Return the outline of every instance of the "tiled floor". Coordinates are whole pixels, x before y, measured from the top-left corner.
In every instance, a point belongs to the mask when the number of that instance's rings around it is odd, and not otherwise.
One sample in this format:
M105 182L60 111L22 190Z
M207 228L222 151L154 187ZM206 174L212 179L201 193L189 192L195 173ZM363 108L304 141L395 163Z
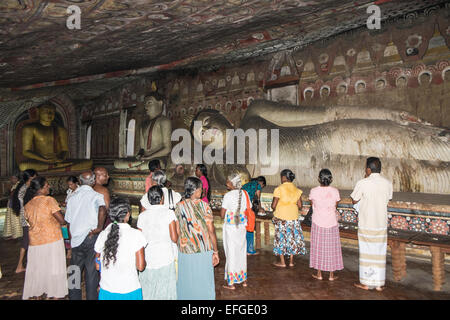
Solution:
M263 248L260 255L248 257L248 270L249 280L247 289L238 284L235 291L231 291L223 288L225 259L221 239L221 227L220 220L217 216L215 220L217 234L219 242L221 263L215 268L216 288L216 299L266 300L270 299L281 300L293 300L316 299L327 300L331 299L378 300L445 299L450 299L450 285L448 280L441 292L432 292L431 263L419 261L408 260L408 274L406 279L399 283L392 281L392 272L390 268L390 259L388 255L387 286L384 292L366 291L353 287L353 283L358 280L358 255L356 250L344 248L343 252L345 269L337 273L339 280L332 282L326 280L320 281L311 278L313 271L309 267L309 256L296 257L295 266L282 269L271 265L275 260L269 245ZM0 284L0 300L9 299L20 299L24 280L24 274L15 274L14 272L17 261L20 244L19 240L0 240L0 263L3 274ZM329 276L326 272L325 277Z

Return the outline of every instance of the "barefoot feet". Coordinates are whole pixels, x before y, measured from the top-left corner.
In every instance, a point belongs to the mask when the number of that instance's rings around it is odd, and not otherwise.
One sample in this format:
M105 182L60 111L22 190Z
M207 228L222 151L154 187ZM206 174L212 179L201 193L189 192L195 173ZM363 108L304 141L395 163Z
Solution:
M285 268L286 266L286 264L283 264L279 262L277 263L273 263L274 266L279 267Z
M321 280L324 279L320 276L313 274L312 273L312 277L318 280Z

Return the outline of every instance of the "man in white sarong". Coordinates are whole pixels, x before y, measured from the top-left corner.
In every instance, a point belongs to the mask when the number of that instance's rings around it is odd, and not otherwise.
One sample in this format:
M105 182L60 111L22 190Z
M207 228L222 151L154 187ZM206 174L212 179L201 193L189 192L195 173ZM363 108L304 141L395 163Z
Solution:
M380 175L381 169L381 163L379 159L374 157L369 157L366 163L366 174L365 178L357 182L351 196L354 204L359 202L358 227L359 257L359 275L360 283L355 283L356 287L367 290L374 289L381 292L385 283L387 242L387 225L388 221L387 212L387 206L389 201L393 195L393 184L388 180Z

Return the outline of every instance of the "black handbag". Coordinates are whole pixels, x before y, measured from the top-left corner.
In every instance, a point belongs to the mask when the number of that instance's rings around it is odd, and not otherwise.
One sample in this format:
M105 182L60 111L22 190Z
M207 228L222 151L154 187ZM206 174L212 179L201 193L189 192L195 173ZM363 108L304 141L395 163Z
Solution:
M172 189L168 189L169 207L169 209L174 211L175 210L175 206L174 202L173 197Z
M302 223L307 226L311 227L312 223L312 213L313 215L312 203L308 211L308 212L305 216Z

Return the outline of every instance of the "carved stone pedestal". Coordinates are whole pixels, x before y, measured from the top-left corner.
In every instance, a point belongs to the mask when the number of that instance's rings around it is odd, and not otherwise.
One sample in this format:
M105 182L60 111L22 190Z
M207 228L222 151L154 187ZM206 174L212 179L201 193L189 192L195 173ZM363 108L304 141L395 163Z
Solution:
M440 291L442 286L445 282L445 270L444 265L445 253L441 247L434 246L430 246L430 251L432 255L432 262L433 284L433 289L436 291Z
M263 218L261 217L256 216L255 225L255 249L261 249L261 225L263 222L264 228L264 244L269 246L270 242L270 230L271 216L267 216Z
M406 243L398 241L392 240L388 242L391 249L392 265L394 280L397 281L401 281L406 275Z

